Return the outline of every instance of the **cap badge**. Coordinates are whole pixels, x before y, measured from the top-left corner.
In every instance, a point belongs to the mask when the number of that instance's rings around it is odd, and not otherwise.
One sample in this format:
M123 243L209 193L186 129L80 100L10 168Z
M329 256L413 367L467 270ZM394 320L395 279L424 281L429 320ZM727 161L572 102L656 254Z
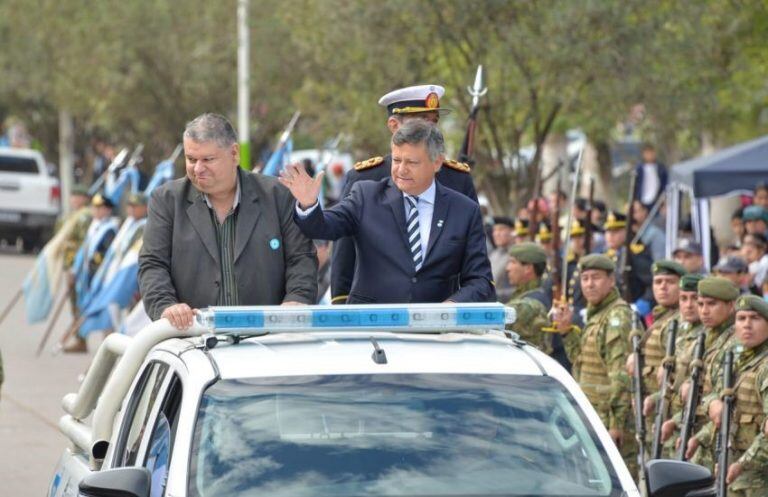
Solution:
M425 107L429 109L437 109L439 106L439 99L437 93L433 92L432 92L427 95L427 96L425 100Z

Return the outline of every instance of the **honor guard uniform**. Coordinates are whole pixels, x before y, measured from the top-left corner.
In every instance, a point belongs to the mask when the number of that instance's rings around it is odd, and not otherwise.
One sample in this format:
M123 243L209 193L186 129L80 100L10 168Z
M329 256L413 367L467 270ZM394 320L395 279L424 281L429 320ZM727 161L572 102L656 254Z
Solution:
M574 219L570 229L571 243L569 252L565 257L565 263L567 266L567 276L568 288L563 290L566 294L569 303L573 306L575 319L574 323L583 328L585 320L585 311L587 304L581 291L579 279L579 271L578 262L581 257L585 255L585 246L584 242L586 233L585 222L578 219Z
M664 444L665 451L669 459L677 455L675 444L677 438L676 433L678 427L674 416L680 417L685 404L681 395L681 388L683 384L690 376L690 367L693 357L696 340L703 327L698 317L695 300L697 296L697 284L704 276L697 274L686 274L680 278L679 287L679 303L678 307L679 321L675 346L675 365L672 376L672 386L670 390L670 421L674 424L670 436ZM693 300L693 317L687 317L682 307L684 302Z
M668 305L657 304L652 311L653 323L645 332L641 341L644 364L642 373L644 393L654 401L658 400L660 386L657 377L659 371L667 361L674 361L675 357L666 357L666 346L668 339L668 327L671 321L679 319L678 307L679 303L678 297L680 278L686 274L685 268L677 262L670 260L660 260L653 264L653 277L671 277L673 281L661 281L667 285L666 289L659 285L654 285L654 296L658 303L665 298L668 300ZM651 416L646 416L646 433L652 433L655 419ZM667 292L663 296L655 292ZM671 389L667 389L669 393L671 397ZM650 440L646 440L649 445L650 450ZM668 287L674 284L674 288Z
M548 323L548 310L551 306L551 300L542 287L542 276L546 270L547 256L544 250L534 243L524 242L511 247L509 251L509 261L507 265L509 280L515 288L507 305L516 309L516 321L513 328L522 338L546 353L552 353L551 341L547 333L541 331Z
M84 248L88 274L88 280L92 278L96 271L103 261L106 253L117 233L117 226L115 221L111 216L114 205L109 199L100 194L96 194L93 198L91 204L93 208L97 208L107 209L105 217L97 219L95 216L88 230Z
M630 268L628 285L629 301L638 305L638 312L644 316L649 311L652 300L652 275L651 271L653 261L649 248L641 244L631 244L625 262ZM625 248L625 242L627 234L627 219L625 215L609 210L603 228L606 233L606 254L617 264L617 288L624 289L622 267L619 267Z
M736 312L735 338L736 342L733 369L733 387L726 392L720 375L716 380L714 390L720 398L727 393L733 396L734 401L729 434L728 455L728 469L718 468L732 479L728 486L727 493L729 497L752 497L768 495L768 440L762 432L764 424L768 418L768 302L755 295L738 297L735 308ZM711 420L702 432L710 439L717 435L717 429ZM722 401L718 398L715 402L719 402L722 409Z
M734 314L731 307L731 311L715 321L711 322L702 331L705 335L705 350L703 358L702 393L702 401L696 410L696 418L692 432L700 446L691 461L714 470L714 438L710 438L709 433L701 428L706 424L709 402L715 398L717 394L713 395L713 390L716 379L721 373L722 359L727 351L733 344L733 334ZM739 297L738 289L728 280L718 277L705 277L697 284L699 298L712 299L730 305ZM702 320L707 324L704 314L701 314ZM682 421L680 416L676 421Z
M91 209L87 204L69 214L67 220L74 218L76 222L67 236L64 245L64 265L67 270L71 268L78 249L82 244L84 240L92 220ZM83 185L73 185L71 195L84 197L89 199L88 189ZM66 224L66 219L57 229Z
M440 106L440 100L446 91L440 85L418 85L395 90L381 97L378 103L387 109L388 117L388 126L391 122L395 127L390 126L390 130L394 133L398 124L407 118L422 118L429 119L451 111ZM346 303L353 280L356 257L353 241L348 236L335 241L333 245L331 272L331 292L333 305ZM391 154L369 158L355 164L353 169L347 173L340 199L345 197L350 192L352 185L358 181L367 180L379 181L391 175ZM440 184L465 195L477 203L477 196L468 165L450 159L446 159L436 177Z
M629 338L632 325L632 309L621 297L613 282L611 286L599 301L590 302L587 308L587 320L583 330L569 322L558 323L559 329L566 333L564 339L566 349L573 364L573 375L592 404L608 430L620 434L621 441L619 449L631 473L635 474L637 446L630 429L632 416L630 397L630 379L625 369L625 364L630 351ZM615 272L615 263L603 254L589 254L579 260L579 270L581 274L600 270L612 279Z
M529 229L529 221L524 219L515 219L514 233L515 243L522 243L530 240L531 233Z

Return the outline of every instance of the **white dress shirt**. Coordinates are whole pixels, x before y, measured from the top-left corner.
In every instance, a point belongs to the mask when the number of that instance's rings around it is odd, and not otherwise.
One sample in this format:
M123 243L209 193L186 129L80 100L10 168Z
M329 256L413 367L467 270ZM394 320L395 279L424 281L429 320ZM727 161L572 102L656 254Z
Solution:
M653 163L645 163L643 166L643 176L640 195L641 202L646 205L652 205L656 199L661 185L658 170L657 164Z
M433 181L427 189L418 196L417 209L418 210L420 238L422 251L422 260L426 260L428 242L431 231L431 225L433 216L436 190L435 182ZM405 218L408 219L409 209L409 203L403 194L403 203L405 211Z

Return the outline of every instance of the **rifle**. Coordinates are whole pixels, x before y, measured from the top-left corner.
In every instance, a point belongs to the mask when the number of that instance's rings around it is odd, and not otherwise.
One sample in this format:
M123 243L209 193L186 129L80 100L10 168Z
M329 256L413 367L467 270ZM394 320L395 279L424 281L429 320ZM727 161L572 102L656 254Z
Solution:
M668 324L668 337L666 347L666 355L661 366L664 368L661 388L659 397L656 404L656 409L651 457L653 459L660 459L662 450L661 435L662 425L665 419L667 410L666 399L670 376L674 373L675 365L675 348L677 335L678 321L674 319Z
M591 218L591 213L593 206L594 199L595 181L594 177L590 175L589 180L589 191L587 209L588 214L585 223L585 230L584 237L585 235L584 250L585 254L591 254L591 248L593 232ZM565 228L570 230L570 226Z
M474 149L475 133L477 121L477 116L479 109L479 99L487 93L488 88L483 86L483 70L482 65L478 65L474 82L473 87L467 87L467 91L472 98L472 105L467 124L467 129L458 158L459 162L465 162L471 166L473 165L472 157Z
M730 427L734 398L733 383L733 364L734 356L733 351L730 350L725 353L723 372L723 390L721 396L723 403L723 408L722 412L719 432L716 445L717 463L718 468L716 480L717 497L725 497L727 494L727 488L726 477L728 470L728 458Z
M701 331L698 335L694 351L694 357L691 363L690 387L688 396L684 410L680 438L681 442L677 454L677 459L681 461L685 461L686 448L694 427L696 412L700 399L703 364L702 362L705 350L705 334Z
M633 322L631 335L630 335L633 353L635 357L634 369L632 378L635 419L635 431L638 448L638 466L640 474L640 479L644 479L644 466L646 457L645 450L645 441L646 435L645 418L643 412L644 391L643 384L643 379L644 359L642 351L642 342L643 332L639 324L637 313L632 312L632 318Z
M630 173L629 196L629 201L627 211L627 228L625 242L619 263L618 272L621 276L621 293L624 300L631 303L629 279L632 269L629 259L629 255L633 238L632 233L632 225L634 194L637 174L634 170Z

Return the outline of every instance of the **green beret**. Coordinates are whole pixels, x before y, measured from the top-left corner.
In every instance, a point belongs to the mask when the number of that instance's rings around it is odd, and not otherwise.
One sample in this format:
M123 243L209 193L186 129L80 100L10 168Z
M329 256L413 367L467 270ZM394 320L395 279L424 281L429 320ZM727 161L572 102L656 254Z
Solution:
M675 261L668 259L665 259L654 262L652 268L653 275L674 275L680 277L684 276L687 272L685 268L679 263Z
M682 276L679 283L679 286L682 291L691 292L698 292L698 283L705 277L701 274L687 274Z
M521 263L528 264L533 264L546 262L547 258L547 255L543 248L536 244L531 242L526 242L518 244L512 246L509 251L509 255Z
M603 270L612 273L615 271L615 264L609 257L603 254L590 254L584 256L579 260L578 267L582 271L593 269Z
M700 296L709 297L728 302L736 300L739 295L739 290L730 280L720 277L704 277L698 284L697 290Z
M91 196L89 194L89 190L87 186L80 184L74 184L71 188L71 195Z
M145 194L139 193L131 193L128 198L127 204L132 205L147 205L147 198Z
M738 298L736 303L735 310L738 311L754 311L761 315L764 319L768 320L768 301L756 295L743 295Z

